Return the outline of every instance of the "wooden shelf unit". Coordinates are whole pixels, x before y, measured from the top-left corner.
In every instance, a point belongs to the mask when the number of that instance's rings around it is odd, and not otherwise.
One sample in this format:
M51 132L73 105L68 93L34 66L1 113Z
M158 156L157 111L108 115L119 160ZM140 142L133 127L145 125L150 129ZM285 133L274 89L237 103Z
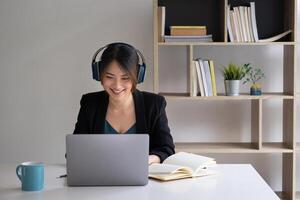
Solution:
M218 96L190 96L190 94L188 93L160 93L158 94L162 95L168 99L172 99L191 100L252 100L259 99L263 100L272 99L294 99L294 96L281 93L265 93L259 96L255 96L244 93L242 93L238 96L225 96L225 94L218 94Z
M256 43L252 42L215 42L171 42L167 43L163 42L159 42L158 45L161 46L230 46L228 45L235 46L249 46L251 45L256 46L260 46L273 45L271 46L278 45L294 45L297 43L295 42L260 42Z
M247 143L240 142L236 143L222 143L212 142L208 143L194 142L180 142L175 144L177 152L182 151L197 153L276 153L282 154L282 191L276 192L280 198L290 200L296 199L296 152L300 150L300 144L296 144L295 140L296 126L296 98L300 96L296 92L296 48L298 44L295 39L296 35L296 16L297 0L212 0L208 1L204 0L154 0L153 8L154 46L154 69L153 84L154 92L162 95L166 97L167 101L187 101L191 100L196 101L208 101L212 100L225 101L243 101L247 100L251 105L251 141ZM275 93L265 93L260 96L251 96L247 94L241 94L240 96L230 97L223 94L209 97L192 97L192 62L195 57L194 50L203 46L231 46L232 48L242 46L265 46L282 46L283 50L283 91ZM252 42L230 42L227 31L226 16L227 5L235 6L248 5L254 1L255 2L257 26L258 30L259 38L267 38L291 29L292 33L275 42L261 42L256 43ZM180 93L174 93L166 91L160 91L159 86L159 68L169 66L160 66L159 61L159 52L160 48L168 47L168 51L181 46L186 47L187 57L188 62L186 67L187 71L186 75L188 82L186 91L180 91ZM158 36L157 10L158 6L166 6L166 20L165 33L169 36L169 25L205 25L209 34L213 35L213 42L173 42L165 43ZM262 101L270 99L277 99L282 100L282 107L283 111L282 122L282 142L276 143L275 142L267 143L262 141ZM297 198L300 199L300 195L297 192Z
M233 143L210 143L188 142L181 142L179 143L175 143L176 148L176 152L185 151L198 154L201 153L293 153L294 151L295 150L289 148L288 146L283 143L261 143L263 144L259 147L256 143L242 143L244 142L237 143L239 142Z

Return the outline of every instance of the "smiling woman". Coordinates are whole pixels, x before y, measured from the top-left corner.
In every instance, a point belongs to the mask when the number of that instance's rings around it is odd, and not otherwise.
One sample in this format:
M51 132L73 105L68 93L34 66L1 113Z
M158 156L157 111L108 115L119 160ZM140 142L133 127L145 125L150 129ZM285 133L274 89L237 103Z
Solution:
M165 111L166 103L165 98L159 95L147 92L143 92L136 89L137 84L143 82L146 64L145 66L143 55L131 45L124 43L113 43L99 49L94 55L92 64L93 70L93 75L94 79L101 81L104 91L86 94L82 96L80 109L75 127L74 134L132 134L145 133L149 134L150 141L149 158L149 164L161 162L174 153L174 145L168 124L167 116ZM101 61L95 62L97 54L104 49L105 49L101 57ZM143 63L139 65L139 54L142 59Z
M133 86L133 82L134 82L133 78L130 76L128 72L124 71L117 61L112 61L105 70L102 76L101 77L101 82L104 88L114 100L122 100L122 98L126 98L130 95L132 90L134 91L135 89Z
M119 65L117 61L112 61L104 71L101 77L101 82L105 90L109 95L109 102L106 117L106 124L118 133L129 133L129 129L131 132L135 132L135 112L133 99L132 95L133 85L133 78L129 78L129 74ZM107 130L106 130L108 132L112 132Z

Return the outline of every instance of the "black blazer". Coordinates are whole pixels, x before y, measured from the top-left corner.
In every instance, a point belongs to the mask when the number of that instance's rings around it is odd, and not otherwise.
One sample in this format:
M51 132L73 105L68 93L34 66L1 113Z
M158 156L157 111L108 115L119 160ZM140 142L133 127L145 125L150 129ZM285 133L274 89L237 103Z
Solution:
M166 104L165 98L159 95L147 92L142 92L137 90L133 93L134 105L135 103L136 125L136 129L137 133L148 133L150 139L149 154L153 154L159 156L161 160L161 162L174 153L174 147L173 139L171 135L165 110ZM109 97L106 91L101 91L83 95L80 103L81 105L75 127L74 134L104 134L104 126Z

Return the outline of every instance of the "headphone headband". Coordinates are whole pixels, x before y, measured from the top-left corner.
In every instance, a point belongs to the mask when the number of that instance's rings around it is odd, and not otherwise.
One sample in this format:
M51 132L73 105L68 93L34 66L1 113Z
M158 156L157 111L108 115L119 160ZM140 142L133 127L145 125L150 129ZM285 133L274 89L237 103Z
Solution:
M128 46L134 49L141 58L142 60L142 64L145 64L145 59L143 55L139 50L132 46L126 43L118 42L114 43L111 43L104 46L97 50L94 54L92 60L92 65L95 61L97 56L101 51L105 49L109 46L111 45L115 45L119 44Z
M101 68L103 68L101 60L97 62L96 59L97 55L103 50L107 48L107 47L111 45L115 45L119 44L121 45L125 45L133 49L134 49L137 54L142 60L142 64L139 64L138 62L137 77L137 83L142 83L144 80L146 69L145 59L142 53L137 49L130 45L126 43L118 42L114 43L111 43L104 46L98 49L93 56L92 61L92 67L93 79L100 81L100 74Z

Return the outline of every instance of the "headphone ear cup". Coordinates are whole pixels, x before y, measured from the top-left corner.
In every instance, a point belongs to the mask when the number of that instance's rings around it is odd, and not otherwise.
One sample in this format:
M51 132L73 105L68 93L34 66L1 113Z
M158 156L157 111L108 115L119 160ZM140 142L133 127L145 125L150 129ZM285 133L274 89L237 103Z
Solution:
M141 64L141 66L139 63L138 68L138 73L137 82L138 84L143 82L144 80L146 69L146 68L145 64Z
M93 62L92 65L92 75L94 80L99 81L100 81L100 73L101 65L101 61L97 61L99 62Z

